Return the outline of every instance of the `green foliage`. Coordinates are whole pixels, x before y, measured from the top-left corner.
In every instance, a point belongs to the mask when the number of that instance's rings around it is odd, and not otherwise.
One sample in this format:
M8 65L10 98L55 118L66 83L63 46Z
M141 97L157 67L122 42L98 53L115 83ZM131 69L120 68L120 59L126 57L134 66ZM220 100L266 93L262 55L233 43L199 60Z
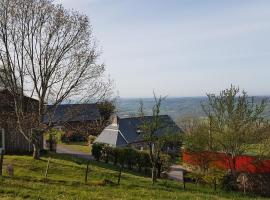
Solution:
M119 148L109 146L104 144L94 143L92 147L92 154L95 158L97 160L101 160L105 162L106 163L110 162L114 164L115 165L119 165L123 167L125 167L131 170L133 170L136 166L137 170L137 171L141 172L143 168L145 173L147 173L148 169L152 167L152 164L150 158L149 153L148 153L144 151L139 151L132 148L125 147ZM156 165L158 169L164 171L168 170L173 160L171 156L167 154L160 154L159 159Z
M261 100L263 101L255 103L253 98L248 96L245 91L241 92L237 87L231 86L231 88L221 91L218 96L213 94L208 94L208 103L202 106L208 118L209 124L209 138L214 141L210 144L215 144L219 149L221 151L225 152L226 154L234 157L238 155L241 155L247 151L245 144L259 143L261 139L261 132L257 131L262 127L264 122L263 113L265 109L266 104L266 100Z
M225 174L222 180L221 181L221 189L225 191L236 191L238 189L237 184L236 176L234 175L230 172L226 174Z
M173 162L173 160L171 156L167 154L161 154L158 162L158 165L162 167L162 171L168 171Z
M44 135L46 136L45 139L50 140L48 139L52 139L55 140L57 143L61 143L61 139L65 133L62 131L58 129L54 128L51 128L53 129L49 129L51 130L49 131Z
M108 101L104 101L99 103L98 104L99 111L101 115L104 119L105 121L108 120L109 120L109 119L114 112L115 110L115 104L114 106L113 102Z
M192 152L199 152L207 150L211 149L210 148L209 143L210 145L209 136L209 129L206 124L201 123L198 127L194 128L190 133L185 135L184 138L184 147L188 150Z
M203 175L202 179L203 177L204 182L208 184L216 190L217 185L220 185L224 179L225 175L225 172L221 170L215 168L211 168Z
M92 154L97 161L99 161L102 155L102 153L103 147L106 145L99 143L94 143L92 146L92 151L91 149L92 153Z

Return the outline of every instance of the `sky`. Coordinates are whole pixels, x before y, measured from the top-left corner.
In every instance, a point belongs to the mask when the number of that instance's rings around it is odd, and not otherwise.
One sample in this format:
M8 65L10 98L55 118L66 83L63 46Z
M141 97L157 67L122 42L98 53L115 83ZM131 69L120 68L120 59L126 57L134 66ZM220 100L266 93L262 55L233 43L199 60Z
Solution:
M251 95L270 95L270 0L163 0L56 0L57 3L61 3L65 8L78 10L89 17L95 36L102 51L100 61L105 63L107 72L115 83L115 89L121 97L151 97L154 90L156 94L171 97L203 96L207 93L216 93L221 90L227 88L232 84L244 89Z

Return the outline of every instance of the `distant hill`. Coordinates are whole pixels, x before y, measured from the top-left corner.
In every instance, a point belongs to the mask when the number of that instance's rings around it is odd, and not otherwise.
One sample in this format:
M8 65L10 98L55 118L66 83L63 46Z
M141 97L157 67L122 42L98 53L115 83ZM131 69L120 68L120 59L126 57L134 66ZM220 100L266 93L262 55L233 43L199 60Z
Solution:
M161 112L163 114L167 114L169 115L175 120L182 117L200 117L204 116L204 114L201 105L203 102L207 101L207 97L183 97L181 98L169 98L164 101L162 105ZM130 116L138 115L138 110L140 106L140 99L138 98L120 98L122 99L118 100L117 105L118 114L123 117ZM151 98L143 98L144 107L145 107L146 114L151 114L151 110L154 104L154 100ZM270 104L268 103L265 114L268 118L270 115ZM257 102L263 99L263 98L267 98L270 99L270 97L255 97L255 102Z

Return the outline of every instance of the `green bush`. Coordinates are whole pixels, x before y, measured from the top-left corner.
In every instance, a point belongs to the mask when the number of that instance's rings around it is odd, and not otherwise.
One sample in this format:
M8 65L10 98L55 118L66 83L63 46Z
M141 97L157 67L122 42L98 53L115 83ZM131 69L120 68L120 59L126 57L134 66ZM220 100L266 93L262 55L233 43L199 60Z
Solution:
M135 168L141 173L144 168L144 173L148 175L149 169L152 166L149 155L146 151L139 151L132 148L126 147L112 147L105 144L94 143L92 147L92 154L95 158L97 161L101 160L107 163L109 162L114 164L115 165L119 165L124 168L125 167L131 170ZM158 168L159 174L164 170L168 169L170 165L172 160L170 155L165 154L161 154Z
M233 176L233 174L229 172L225 175L224 175L221 181L221 189L225 191L236 191L238 187L237 186L237 182L236 177L238 176Z
M102 156L102 152L103 148L105 145L100 143L94 143L92 146L92 154L97 161L99 161Z
M62 131L58 129L54 128L51 129L47 132L45 134L45 139L48 140L53 140L57 142L58 143L62 142L61 141L61 139L65 133Z

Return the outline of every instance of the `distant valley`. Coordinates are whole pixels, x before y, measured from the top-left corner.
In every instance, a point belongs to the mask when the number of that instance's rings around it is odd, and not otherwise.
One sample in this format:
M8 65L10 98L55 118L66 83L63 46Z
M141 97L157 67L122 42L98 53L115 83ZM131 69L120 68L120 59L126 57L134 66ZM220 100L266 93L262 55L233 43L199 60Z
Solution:
M163 114L167 114L171 116L175 121L179 118L186 117L200 117L204 116L204 112L203 112L201 104L206 102L208 98L204 97L181 97L177 98L169 98L164 101L162 105L161 112ZM151 98L145 98L141 99L137 98L121 98L116 103L118 115L122 117L134 116L138 115L138 111L140 106L140 100L142 100L145 108L145 112L147 115L151 115L151 110L154 104L154 100ZM269 119L270 113L270 105L268 100L268 104L266 108L265 114ZM270 99L269 97L263 97L259 96L261 97L255 97L255 102L258 102L264 98Z

